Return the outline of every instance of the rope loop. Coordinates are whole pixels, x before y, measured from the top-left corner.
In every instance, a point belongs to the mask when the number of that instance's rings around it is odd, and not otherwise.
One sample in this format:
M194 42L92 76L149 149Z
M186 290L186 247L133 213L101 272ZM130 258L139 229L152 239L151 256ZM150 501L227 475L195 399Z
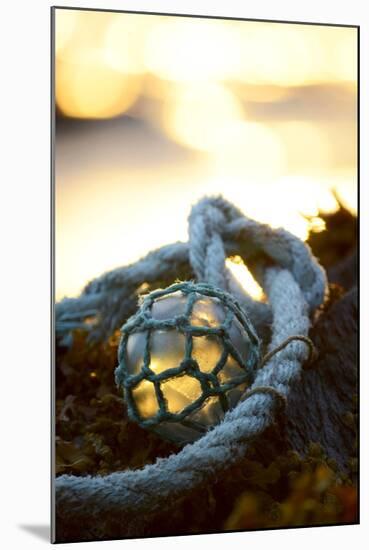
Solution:
M260 280L268 300L268 310L271 314L264 324L272 329L270 349L255 372L250 388L236 406L225 413L223 420L194 442L184 446L182 450L141 469L117 472L104 476L85 476L63 475L56 478L55 485L57 513L62 524L57 526L67 534L69 523L79 522L81 538L89 534L101 517L113 519L119 517L126 533L130 533L132 522L158 511L163 512L170 509L175 499L183 497L244 457L250 441L259 436L274 422L277 412L284 409L291 386L299 381L305 354L296 346L288 349L290 342L299 341L308 347L310 364L314 357L314 347L308 335L312 310L322 303L327 291L326 275L306 244L283 229L275 229L246 217L233 205L221 197L203 199L193 207L189 219L189 243L175 243L152 252L137 263L109 272L89 283L79 298L64 300L56 305L56 328L64 338L71 334L71 327L83 325L101 338L102 327L107 335L116 330L128 316L127 312L134 307L139 290L144 285L174 282L183 271L188 279L189 264L199 281L222 290L227 290L226 255L238 254L247 262L248 258L262 258L259 263L262 273ZM91 328L87 313L92 311L97 316L96 327ZM252 310L262 304L250 300L243 302ZM176 330L173 321L169 319L164 326ZM136 329L135 320L129 327Z
M227 286L225 262L226 257L223 240L223 235L227 222L231 215L230 209L227 209L227 203L220 197L216 198L205 198L193 207L189 219L189 243L190 247L189 254L190 262L198 281L205 281L219 288L225 289ZM232 212L233 216L236 214Z
M270 360L273 357L279 352L288 346L291 342L295 341L299 341L303 342L307 345L308 349L308 357L304 364L304 368L308 368L317 358L317 352L315 347L311 339L304 335L292 335L287 338L281 343L265 355L260 362L257 369L262 369Z
M280 392L271 386L257 386L252 389L246 392L242 398L242 402L254 395L262 393L272 396L276 404L276 408L278 412L284 412L287 404L287 400L285 396Z

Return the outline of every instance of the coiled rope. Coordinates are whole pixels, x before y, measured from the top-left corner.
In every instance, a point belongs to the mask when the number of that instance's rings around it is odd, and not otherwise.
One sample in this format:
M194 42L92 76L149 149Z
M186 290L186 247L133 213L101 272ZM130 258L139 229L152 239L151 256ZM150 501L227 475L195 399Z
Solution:
M225 265L226 254L238 253L244 260L251 259L252 271L265 291L272 314L272 336L269 346L270 354L258 372L250 389L234 409L227 412L223 421L194 443L186 445L182 450L141 469L117 472L104 476L60 476L55 480L56 506L59 523L64 531L68 529L68 522L80 522L81 535L90 533L103 518L116 517L122 524L122 533L129 534L138 517L168 510L176 500L244 457L248 443L271 425L280 406L288 398L289 388L299 377L303 363L312 351L304 340L310 328L309 313L322 303L327 287L325 272L312 255L308 246L283 229L274 229L247 218L231 204L220 197L202 199L192 210L189 219L189 244L177 243L153 252L135 264L106 274L90 283L79 298L63 300L56 308L56 333L65 337L74 326L84 326L84 319L90 315L100 315L100 324L94 336L101 336L107 328L113 329L129 297L142 283L169 278L176 279L189 261L198 280L232 291L236 286ZM243 304L256 316L263 306L246 295Z

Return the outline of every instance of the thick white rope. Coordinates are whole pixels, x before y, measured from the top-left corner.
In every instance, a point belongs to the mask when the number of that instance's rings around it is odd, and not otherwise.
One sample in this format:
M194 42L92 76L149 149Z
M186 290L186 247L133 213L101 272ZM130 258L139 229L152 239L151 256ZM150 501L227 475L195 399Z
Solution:
M289 270L302 289L310 309L314 309L323 301L326 284L325 272L312 255L309 247L293 235L281 228L276 229L247 218L235 207L220 197L204 199L193 207L190 217L190 243L173 243L152 252L136 263L110 271L90 282L78 298L65 298L56 305L56 332L58 337L67 339L72 329L80 327L88 331L92 338L100 339L111 335L113 331L120 327L129 310L135 307L137 290L141 285L165 281L169 284L179 278L191 277L188 266L191 261L194 274L202 281L205 277L205 258L210 262L207 275L215 280L219 258L212 265L209 242L214 248L221 237L226 256L239 254L260 282L259 269L261 262L272 263ZM225 274L228 279L228 286L232 292L236 291L237 297L247 309L252 322L258 325L258 321L270 318L269 305L255 301L244 292L241 292L226 269ZM208 220L207 207L212 211L219 211L211 227L201 218L204 214ZM84 319L96 316L97 324L86 324ZM248 263L258 253L256 264ZM223 274L218 282L223 283ZM223 224L218 221L223 218ZM224 264L220 271L224 270Z
M81 530L89 530L102 517L117 516L124 524L123 532L129 532L131 523L144 514L169 509L174 500L182 496L243 457L249 441L262 433L274 420L276 410L282 398L287 398L290 386L300 375L302 362L306 359L309 350L304 342L294 341L273 356L257 374L249 394L232 410L226 413L223 421L194 443L187 445L178 453L147 466L140 470L117 472L106 476L84 477L63 475L57 478L55 484L57 510L65 525L70 521L81 521ZM323 301L326 285L325 274L303 243L283 230L274 230L243 217L224 200L218 199L204 199L190 219L190 258L195 272L202 278L210 277L210 283L215 276L224 284L227 279L224 264L224 251L219 243L219 235L224 234L250 239L247 245L250 250L267 250L277 265L261 270L259 275L273 312L272 339L269 346L270 351L292 335L307 335L310 326L309 311ZM127 271L117 270L111 278L106 275L89 287L86 296L96 294L91 289L111 288L114 277L127 279ZM147 257L137 269L148 268ZM223 265L215 255L223 255ZM136 271L131 265L128 274ZM298 256L297 260L293 255L293 250ZM291 269L283 268L287 263ZM230 220L236 213L237 217Z

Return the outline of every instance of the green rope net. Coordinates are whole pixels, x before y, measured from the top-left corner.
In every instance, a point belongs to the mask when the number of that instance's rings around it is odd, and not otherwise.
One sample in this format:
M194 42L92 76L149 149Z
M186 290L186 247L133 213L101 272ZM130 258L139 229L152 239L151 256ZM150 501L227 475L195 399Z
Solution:
M199 423L189 419L190 415L203 407L210 397L217 400L224 414L232 405L229 392L237 387L250 385L259 359L259 341L249 320L236 301L230 294L205 283L182 282L174 284L164 290L153 291L144 298L138 312L130 318L121 329L122 335L118 354L119 364L115 372L116 384L124 390L129 417L143 427L152 429L164 422L180 423L199 432L207 431ZM177 365L157 371L152 364L151 344L153 335L158 331L176 331L184 336L184 355ZM186 376L197 380L201 389L200 395L181 410L174 412L169 409L163 386L167 381ZM194 356L194 339L204 336L220 344L220 358L212 368L204 370ZM222 323L193 323L193 311L196 303L204 299L222 309L224 313ZM153 315L153 305L164 299L175 295L185 301L181 314L159 319ZM143 382L152 384L152 399L157 402L156 411L148 417L141 414L134 393ZM139 334L144 339L142 347L142 363L133 373L130 365L128 347L133 334ZM222 380L221 373L225 370L229 360L236 366L237 374ZM234 332L235 323L238 328L238 334L242 333L242 348L248 351L240 354L240 346L235 345Z

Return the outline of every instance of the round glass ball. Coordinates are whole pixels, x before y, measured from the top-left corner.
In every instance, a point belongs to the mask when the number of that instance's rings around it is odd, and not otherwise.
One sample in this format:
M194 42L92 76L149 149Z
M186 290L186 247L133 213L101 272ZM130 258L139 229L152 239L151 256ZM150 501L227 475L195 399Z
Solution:
M118 384L123 385L130 418L153 430L164 438L182 444L197 439L211 427L222 420L226 411L234 407L250 384L259 358L259 342L249 320L230 295L205 284L179 283L163 291L154 291L145 298L138 312L122 328L122 338L119 353L119 366L116 374Z

